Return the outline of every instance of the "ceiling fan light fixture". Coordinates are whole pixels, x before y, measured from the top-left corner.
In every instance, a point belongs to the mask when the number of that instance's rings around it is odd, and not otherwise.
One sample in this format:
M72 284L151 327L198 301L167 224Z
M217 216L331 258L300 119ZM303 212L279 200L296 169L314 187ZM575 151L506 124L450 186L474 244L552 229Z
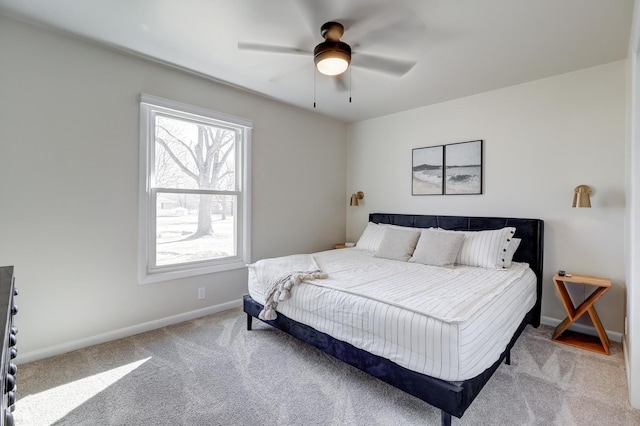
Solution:
M346 71L349 66L351 58L351 49L349 45L343 42L326 41L316 46L314 50L314 62L319 72L326 75L333 76L338 75Z

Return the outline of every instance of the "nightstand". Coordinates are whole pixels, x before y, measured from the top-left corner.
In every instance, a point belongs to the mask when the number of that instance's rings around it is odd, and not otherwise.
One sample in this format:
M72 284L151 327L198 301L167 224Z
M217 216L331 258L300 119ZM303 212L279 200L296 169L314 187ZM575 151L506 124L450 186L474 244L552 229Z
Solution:
M588 275L576 274L568 274L562 277L556 273L553 278L561 300L568 314L567 318L560 323L553 332L552 340L565 344L582 348L603 354L609 355L610 351L610 343L608 337L595 308L594 304L598 300L611 288L611 282L609 278ZM576 307L573 303L566 286L567 283L574 283L596 287L594 291L580 304ZM585 313L588 313L597 332L598 336L593 336L568 330L571 325Z
M341 249L346 248L346 247L345 243L339 243L341 244L336 244L334 245L334 249Z

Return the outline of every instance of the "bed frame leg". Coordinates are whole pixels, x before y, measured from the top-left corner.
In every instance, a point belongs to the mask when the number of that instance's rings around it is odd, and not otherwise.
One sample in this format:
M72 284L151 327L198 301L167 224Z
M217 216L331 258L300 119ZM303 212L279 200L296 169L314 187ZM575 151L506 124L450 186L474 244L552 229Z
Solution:
M511 365L511 363L510 350L508 350L506 355L505 362L506 365Z
M441 410L441 426L451 426L451 414L448 413L443 410Z
M252 330L252 321L253 317L249 314L247 314L247 330L250 331Z

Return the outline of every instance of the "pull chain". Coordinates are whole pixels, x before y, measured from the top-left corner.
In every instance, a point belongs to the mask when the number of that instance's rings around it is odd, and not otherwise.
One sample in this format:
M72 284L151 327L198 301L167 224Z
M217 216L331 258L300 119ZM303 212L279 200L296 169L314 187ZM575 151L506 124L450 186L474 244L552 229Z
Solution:
M349 103L353 102L352 101L352 96L351 98L352 90L352 75L351 66L349 66Z

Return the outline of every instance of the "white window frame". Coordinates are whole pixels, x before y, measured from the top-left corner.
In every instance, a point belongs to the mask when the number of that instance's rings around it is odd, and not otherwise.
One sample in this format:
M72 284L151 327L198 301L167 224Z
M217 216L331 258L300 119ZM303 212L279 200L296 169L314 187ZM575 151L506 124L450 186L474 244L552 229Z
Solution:
M144 284L243 268L250 262L250 211L250 178L252 121L247 119L142 93L140 99L140 133L139 217L139 283ZM242 136L240 142L236 147L237 164L242 169L236 172L236 191L166 189L153 187L155 163L155 114L169 115L174 117L208 123L238 129ZM237 205L235 210L236 256L170 265L153 267L156 240L155 235L156 205L154 201L157 193L164 192L202 194L237 195Z

